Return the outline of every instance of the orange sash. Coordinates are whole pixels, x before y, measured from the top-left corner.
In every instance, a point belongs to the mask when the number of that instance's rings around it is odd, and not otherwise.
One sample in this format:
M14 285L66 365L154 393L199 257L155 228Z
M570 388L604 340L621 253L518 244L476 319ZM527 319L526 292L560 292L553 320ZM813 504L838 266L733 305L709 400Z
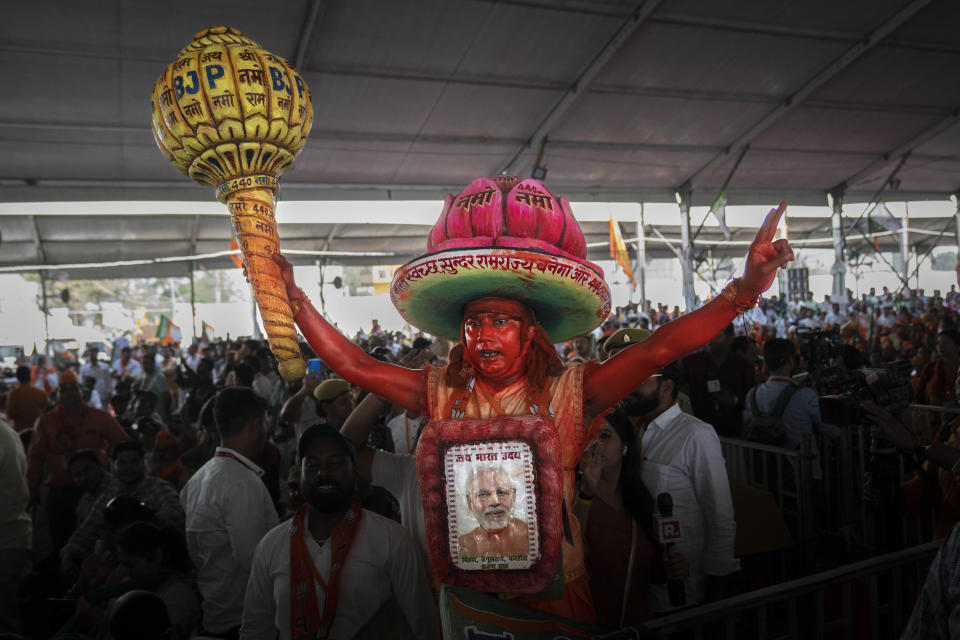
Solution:
M347 556L355 538L362 516L362 510L359 498L355 495L350 508L344 516L333 528L330 539L331 549L331 562L329 582L325 581L313 562L308 549L305 538L307 505L303 505L292 518L290 533L290 636L292 640L318 639L324 640L328 637L335 618L342 574ZM316 590L317 584L326 594L322 615L318 609Z

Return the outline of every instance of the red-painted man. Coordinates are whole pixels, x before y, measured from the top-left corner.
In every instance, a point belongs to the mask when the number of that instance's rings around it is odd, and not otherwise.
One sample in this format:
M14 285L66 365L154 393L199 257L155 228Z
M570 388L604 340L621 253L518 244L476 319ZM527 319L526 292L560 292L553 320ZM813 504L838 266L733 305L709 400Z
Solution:
M445 368L412 370L374 360L325 321L295 284L290 264L277 255L297 324L316 353L342 377L405 408L436 420L453 418L486 419L500 415L517 416L536 414L553 421L560 439L565 500L572 499L574 469L588 440L592 419L621 400L649 376L679 357L700 347L747 308L771 285L777 270L794 257L786 240L772 241L785 204L768 214L749 251L744 276L731 282L720 295L696 311L666 325L642 343L605 361L563 365L552 345L593 330L609 313L610 297L599 268L585 260L586 244L565 198L556 198L537 181L502 176L476 179L456 197L448 196L443 213L431 234L427 254L398 269L391 291L395 306L410 323L429 333L459 340ZM594 617L577 523L573 518L573 544L564 543L562 553L565 589L561 600L519 600L541 610L590 623Z

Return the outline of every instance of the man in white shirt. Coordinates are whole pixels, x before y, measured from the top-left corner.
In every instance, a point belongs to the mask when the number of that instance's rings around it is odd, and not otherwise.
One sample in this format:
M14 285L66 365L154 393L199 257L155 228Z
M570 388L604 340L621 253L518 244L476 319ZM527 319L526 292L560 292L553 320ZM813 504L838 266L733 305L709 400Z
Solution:
M877 324L882 327L892 327L896 325L897 318L896 317L891 306L884 306L882 315L877 318Z
M138 377L143 373L142 368L139 362L132 358L132 349L128 346L124 346L121 351L121 358L112 364L111 370L112 376L119 379L126 378L134 378Z
M390 407L390 403L373 394L368 394L348 417L341 428L341 432L356 449L358 475L362 482L385 489L394 496L398 503L402 524L416 544L424 567L429 572L431 567L425 529L425 524L416 465L415 449L407 452L396 446L394 454L367 446L369 434L379 415ZM408 368L420 368L434 357L430 349L413 348L398 364ZM419 422L425 418L417 418ZM397 445L396 436L393 441Z
M789 320L795 322L801 313L802 305L799 295L794 295L792 301L788 303L787 307L788 315Z
M197 344L191 344L187 350L187 354L183 359L184 364L190 369L195 372L197 372L197 367L203 355L200 351Z
M257 371L252 386L255 392L262 398L269 403L271 400L276 386L281 380L276 368L276 360L269 348L263 347L255 355L258 365ZM253 366L253 360L249 363Z
M387 421L386 426L390 432L394 447L394 452L398 454L415 454L419 434L421 430L428 421L426 417L407 411L401 411Z
M398 617L385 620L389 602L394 601L415 638L440 638L439 619L424 571L409 535L397 523L362 508L355 494L357 475L355 453L351 444L329 425L314 425L303 434L297 449L301 467L300 488L307 502L290 521L273 528L258 545L246 591L240 639L247 640L290 639L294 637L353 638L375 618L379 628L394 628L404 623Z
M641 473L643 483L655 500L661 493L671 494L674 507L673 515L680 520L683 540L675 545L675 550L686 557L690 566L690 576L685 580L686 606L722 599L726 587L722 578L739 570L740 562L733 556L736 526L727 473L719 439L713 427L691 415L682 412L676 402L680 372L678 365L673 363L641 384L626 400L623 407L629 416L644 418L644 425L638 438L642 458ZM666 585L650 584L650 604L652 612L663 613L675 608L670 602Z
M825 294L823 302L820 303L819 307L819 311L825 315L829 313L832 309L835 303L832 302L830 294Z
M250 388L225 388L215 399L214 416L222 444L216 450L214 457L204 464L187 483L180 496L186 515L186 536L189 553L197 571L197 586L203 598L203 629L200 635L223 638L237 638L243 612L244 593L255 549L263 535L278 523L278 517L271 498L261 478L263 470L251 460L261 451L266 440L266 417L260 401Z
M20 632L19 593L20 585L32 545L32 522L28 511L29 493L26 477L27 462L22 443L13 428L0 418L0 630L10 632L12 636Z
M800 329L813 330L821 328L817 323L813 316L813 311L808 308L804 308L801 313L801 317L797 324Z
M94 378L95 382L94 389L102 402L109 400L111 393L113 383L109 369L98 361L98 355L99 351L96 347L92 347L86 352L87 363L81 366L80 371L80 378L82 382L86 378Z
M840 326L844 324L845 320L840 313L840 305L836 303L833 303L830 310L825 317L824 324L829 328L840 328Z
M414 540L420 553L423 566L429 570L430 564L423 512L414 452L401 452L391 453L366 446L371 428L379 415L389 407L389 403L373 394L368 394L344 422L341 432L354 446L357 452L358 475L363 482L386 489L398 502L402 525Z

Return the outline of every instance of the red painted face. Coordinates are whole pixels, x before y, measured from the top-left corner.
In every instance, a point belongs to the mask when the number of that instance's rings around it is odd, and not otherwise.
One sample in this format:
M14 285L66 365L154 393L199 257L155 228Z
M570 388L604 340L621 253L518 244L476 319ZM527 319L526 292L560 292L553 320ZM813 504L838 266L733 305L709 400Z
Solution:
M499 298L484 298L469 303L465 309L462 329L464 357L478 372L484 381L500 387L512 384L525 373L525 358L534 329L529 321L530 315L528 308L523 304L514 300Z

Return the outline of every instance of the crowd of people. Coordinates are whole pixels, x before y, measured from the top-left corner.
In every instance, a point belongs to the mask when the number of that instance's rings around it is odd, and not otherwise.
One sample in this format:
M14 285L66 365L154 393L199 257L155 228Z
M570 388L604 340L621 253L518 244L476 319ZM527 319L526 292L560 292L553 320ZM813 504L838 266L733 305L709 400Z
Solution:
M95 348L57 367L43 353L22 360L3 402L5 420L0 423L0 630L32 637L138 637L295 638L302 629L322 628L327 638L348 638L403 624L412 638L440 637L440 626L415 462L416 442L428 418L333 376L329 369L313 368L302 381L285 383L264 340L125 347L113 363ZM779 446L797 448L804 436L827 440L840 432L821 417L817 395L798 375L809 366L803 345L819 332L832 333L848 369L908 360L916 403L954 406L960 357L960 292L874 291L850 301L814 300L812 295L764 299L698 350L648 378L601 420L579 463L571 511L580 524L591 603L587 619L608 630L734 594L740 563L734 552L736 519L719 437L747 437L756 418L775 414L784 427ZM910 451L925 447L927 470L903 491L936 503L941 538L960 520L960 493L955 488L957 423L945 422L937 433L915 434L880 406L869 408L893 444ZM554 347L564 363L610 359L678 318L680 310L647 303L618 308L597 331ZM413 369L447 362L450 346L445 340L383 331L376 322L352 342L377 359ZM459 543L466 549L489 530L508 531L516 493L509 478L490 472L469 479L467 503L479 526ZM684 539L668 550L656 541L657 496L670 494L675 514L684 525Z

